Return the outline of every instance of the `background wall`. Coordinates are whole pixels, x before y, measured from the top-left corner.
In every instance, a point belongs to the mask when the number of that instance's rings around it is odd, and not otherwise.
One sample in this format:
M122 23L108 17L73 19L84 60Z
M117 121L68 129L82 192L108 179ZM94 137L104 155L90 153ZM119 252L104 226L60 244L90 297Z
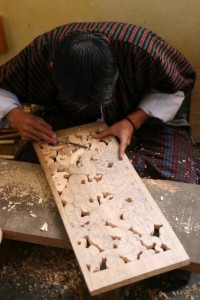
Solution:
M0 65L15 55L38 35L55 27L69 22L92 21L117 21L133 23L151 29L184 54L189 60L194 67L200 67L200 0L103 0L24 0L0 0L0 14L3 18L4 25L9 49L7 53L0 55Z

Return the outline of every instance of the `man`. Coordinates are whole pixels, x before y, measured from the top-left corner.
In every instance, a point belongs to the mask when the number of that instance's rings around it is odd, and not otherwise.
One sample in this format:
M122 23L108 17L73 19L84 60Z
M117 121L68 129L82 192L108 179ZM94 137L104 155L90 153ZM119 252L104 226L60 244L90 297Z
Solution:
M146 29L129 24L109 22L110 23L74 23L59 27L38 37L15 57L0 68L0 91L1 95L0 104L0 117L5 118L18 130L23 140L32 141L39 141L44 140L49 143L56 143L56 137L55 130L86 123L93 122L100 118L105 120L109 127L101 133L97 134L95 138L100 138L110 134L116 136L119 141L119 159L123 158L124 153L134 136L138 137L138 143L131 153L131 161L141 177L146 176L196 183L197 176L188 127L181 127L175 126L176 122L169 124L175 117L185 97L185 93L190 92L194 85L195 77L195 72L183 56L154 33ZM45 106L47 110L44 119L23 112L20 102L34 103Z

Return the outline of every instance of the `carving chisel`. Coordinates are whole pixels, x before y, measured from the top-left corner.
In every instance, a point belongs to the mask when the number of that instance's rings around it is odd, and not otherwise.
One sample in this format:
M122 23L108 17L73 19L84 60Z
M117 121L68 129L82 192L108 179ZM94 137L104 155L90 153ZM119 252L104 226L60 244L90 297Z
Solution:
M79 144L72 142L71 142L68 140L62 139L64 138L57 137L57 139L56 137L57 141L65 144L70 144L81 148L88 149L88 147L84 145Z

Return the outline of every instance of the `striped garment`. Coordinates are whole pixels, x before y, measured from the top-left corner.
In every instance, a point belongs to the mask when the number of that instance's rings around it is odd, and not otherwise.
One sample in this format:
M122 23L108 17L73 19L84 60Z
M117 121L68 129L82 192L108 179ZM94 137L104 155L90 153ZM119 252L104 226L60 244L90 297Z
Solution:
M175 49L171 47L156 34L139 26L123 23L107 22L109 23L75 23L62 26L39 36L28 46L15 57L0 68L0 87L4 88L18 95L21 102L27 102L50 106L56 106L56 101L57 91L52 79L51 65L49 64L54 60L55 51L65 35L74 30L94 32L103 36L111 45L117 57L119 70L119 77L113 99L113 103L108 107L104 108L105 121L110 125L133 111L137 106L144 92L148 89L156 89L160 91L173 93L179 90L185 91L190 91L194 85L195 73L188 61Z
M153 32L141 27L130 24L113 22L101 23L73 23L58 27L53 30L39 36L29 45L11 60L0 67L0 87L8 90L16 94L21 102L38 104L46 106L48 110L47 119L52 124L54 129L67 128L65 127L93 121L99 116L99 112L90 111L86 112L87 116L76 115L76 120L71 120L71 115L66 112L62 118L57 99L57 90L52 80L51 62L53 61L56 50L65 35L73 31L92 32L100 35L109 42L117 58L119 71L119 76L112 99L112 104L103 109L105 121L110 125L123 118L132 112L136 109L145 91L149 89L155 89L162 92L171 93L179 91L189 92L193 88L195 80L195 73L191 66L182 54L168 44ZM179 177L170 178L170 171L165 178L164 172L160 172L164 178L185 181L182 175ZM178 169L177 162L173 162L170 167ZM159 163L159 168L165 168L165 164ZM51 114L51 107L55 115L57 110L57 117ZM171 159L178 159L172 155L171 155ZM171 140L168 146L166 139L167 147L170 147ZM64 122L60 122L61 118Z

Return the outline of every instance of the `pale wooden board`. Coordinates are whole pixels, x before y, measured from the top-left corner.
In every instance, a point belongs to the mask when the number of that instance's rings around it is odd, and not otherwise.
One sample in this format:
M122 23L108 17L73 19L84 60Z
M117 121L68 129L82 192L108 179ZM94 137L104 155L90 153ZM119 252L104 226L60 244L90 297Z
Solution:
M81 226L75 231L73 211L67 215L67 212L70 206L79 205L75 196L75 202L71 204L65 202L64 205L58 192L46 163L40 144L34 143L34 146L52 192L65 228L82 271L84 277L91 295L99 294L149 277L154 275L185 266L189 264L189 258L183 247L157 205L134 169L126 156L120 162L118 158L118 144L116 140L112 138L105 150L99 154L98 168L93 164L94 170L100 169L105 170L105 161L109 162L112 161L113 165L109 170L108 175L104 175L99 187L106 181L111 181L106 186L106 191L110 191L114 194L112 205L119 203L113 201L117 200L118 193L124 193L130 196L136 206L138 212L142 206L142 214L133 217L140 218L141 224L147 223L151 219L150 223L162 225L163 230L165 231L166 237L163 242L170 249L151 256L141 258L110 268L103 269L96 272L91 272L88 268L85 261L89 248L85 248L78 237L81 230ZM59 131L57 136L67 137L71 140L74 140L74 134L81 136L87 135L88 132L101 130L106 127L105 124L94 123ZM78 182L75 194L81 195L81 200L90 201L87 197L92 190L86 191L86 197L81 193L83 185ZM73 180L79 179L80 174L76 166L71 174ZM107 252L103 250L98 256L109 258L106 254ZM89 232L91 236L92 221L90 219L88 224ZM106 209L107 204L102 207L102 202L97 209ZM145 228L144 233L136 236L144 240ZM87 175L92 171L91 170L84 170ZM85 155L91 155L91 148ZM105 228L106 224L102 225L102 233ZM105 193L105 184L101 191ZM110 235L105 231L106 239ZM93 212L90 207L90 218ZM117 201L125 201L119 197ZM117 246L117 251L123 249ZM82 215L81 222L86 216ZM93 225L97 225L94 218ZM113 215L116 208L113 206ZM140 253L145 253L144 248ZM86 184L86 188L92 185ZM129 231L130 235L134 233ZM111 213L108 218L112 217ZM83 168L84 162L82 158ZM84 223L84 230L86 226ZM81 201L82 205L85 204Z
M56 208L55 202L45 177L39 165L28 163L0 159L0 227L3 232L3 238L51 246L65 248L71 248L69 240L59 215ZM41 231L40 229L46 221L48 225L48 231ZM32 213L35 217L31 216Z

